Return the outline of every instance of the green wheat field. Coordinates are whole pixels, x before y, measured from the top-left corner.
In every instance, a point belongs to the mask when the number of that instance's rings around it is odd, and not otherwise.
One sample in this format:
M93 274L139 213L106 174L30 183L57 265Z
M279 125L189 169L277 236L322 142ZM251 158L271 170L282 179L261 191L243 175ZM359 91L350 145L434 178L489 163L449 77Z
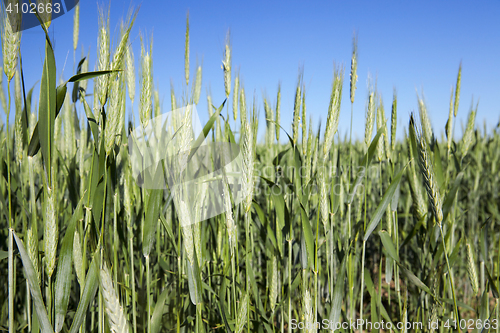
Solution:
M477 106L471 106L465 128L455 128L461 85L461 64L457 64L458 76L449 79L452 85L447 126L434 133L422 98L418 99L418 113L412 114L400 141L395 138L398 111L396 90L390 107L385 108L374 84L366 97L357 95L357 41L354 37L350 68L337 67L334 72L329 106L321 128L311 127L301 72L298 77L292 111L280 109L281 89L274 98L262 96L263 104L248 98L232 68L230 40L225 43L222 67L226 100L212 100L208 94L208 122L203 124L203 133L209 142L225 142L239 145L242 162L242 181L248 196L236 204L225 174L221 179L225 212L194 224L181 223L185 217L170 189L142 188L132 171L133 159L129 153L132 125L124 112L137 100L137 126L146 127L157 115L198 103L202 86L202 67L191 70L189 60L189 16L186 22L185 49L185 84L182 92L171 90L171 109L160 110L159 93L153 88L152 57L153 44L141 41L140 68L136 68L129 35L138 11L125 18L118 36L111 36L107 11L101 8L98 35L98 61L91 65L84 57L73 65L78 69L67 82L56 82L62 65L55 63L52 42L47 30L51 22L40 14L46 41L42 74L35 89L40 89L38 101L32 98L34 82L25 82L20 64L21 33L12 32L16 20L2 20L2 69L0 98L6 121L0 120L0 331L13 332L302 332L500 332L499 311L500 248L499 179L500 138L498 126L490 132L475 127ZM352 140L350 134L343 138L337 133L342 94L350 94L351 112L355 98L366 99L364 140ZM189 158L200 147L186 116L177 134L187 143ZM293 112L292 128L279 126L282 112ZM79 6L74 11L74 49L78 44ZM259 121L259 110L265 110L265 123ZM169 173L164 164L159 173ZM94 91L86 89L90 80Z

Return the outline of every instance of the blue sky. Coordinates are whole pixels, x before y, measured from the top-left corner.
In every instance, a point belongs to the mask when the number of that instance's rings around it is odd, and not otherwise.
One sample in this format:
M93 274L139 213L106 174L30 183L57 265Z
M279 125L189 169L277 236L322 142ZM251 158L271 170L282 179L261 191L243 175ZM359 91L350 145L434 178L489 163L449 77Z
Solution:
M382 95L388 118L394 87L398 93L398 137L402 138L411 111L417 111L416 91L424 94L433 127L438 136L443 133L448 114L450 90L455 84L460 60L463 64L461 97L455 136L460 138L473 97L475 104L479 98L477 124L482 130L484 120L490 130L499 123L500 105L497 95L500 90L500 2L496 1L357 1L148 1L134 1L111 1L110 29L116 45L119 32L119 23L131 7L141 6L131 37L137 69L140 52L140 34L146 36L149 41L153 35L153 63L154 83L159 90L165 112L170 110L170 82L174 83L175 90L179 95L184 88L184 46L186 13L190 16L190 50L191 72L194 76L196 62L203 63L203 86L198 110L203 121L207 119L206 92L210 86L214 104L219 105L224 99L223 75L221 67L226 33L230 28L234 69L238 69L246 90L249 104L255 94L260 112L260 127L264 129L263 93L275 104L278 82L282 82L282 125L289 130L291 122L294 96L299 67L303 67L308 113L312 115L314 124L325 123L332 80L334 62L346 68L339 130L342 135L348 133L350 125L349 74L353 32L358 33L358 81L354 109L353 138L363 139L364 131L368 74L376 78L378 90ZM64 68L63 78L69 78L74 68L72 43L73 27L73 11L53 21L49 31L54 40L58 73ZM22 49L26 83L28 89L41 77L45 41L40 27L22 32ZM90 53L90 69L96 62L98 13L96 1L81 0L79 46L76 53L78 61L83 50Z

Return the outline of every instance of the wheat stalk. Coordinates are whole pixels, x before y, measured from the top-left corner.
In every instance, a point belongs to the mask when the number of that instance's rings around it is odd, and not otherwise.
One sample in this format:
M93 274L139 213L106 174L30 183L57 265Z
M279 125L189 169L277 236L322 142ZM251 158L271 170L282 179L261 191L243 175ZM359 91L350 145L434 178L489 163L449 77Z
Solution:
M466 247L467 271L471 285L473 290L473 295L477 295L479 291L479 285L475 262L473 253L472 248L468 239L466 237Z
M279 83L278 86L277 98L276 107L276 113L275 111L276 117L276 124L277 126L275 127L276 131L276 139L279 145L280 131L280 115L281 95L281 83Z
M47 195L45 203L45 219L44 228L45 259L47 274L50 278L53 273L55 268L56 256L58 237L58 227L56 209L56 200L54 190L53 188L47 187L46 195Z
M462 66L462 62L460 62L459 69L457 77L456 87L455 92L454 111L454 115L456 118L457 114L459 105L459 101L461 85L461 78Z
M38 283L40 286L41 278L39 265L38 250L38 238L36 234L36 228L32 226L31 225L27 232L27 236L28 252L29 257L32 262L36 272L37 273Z
M159 93L158 89L154 89L153 94L153 102L154 106L153 108L155 117L159 117L161 114L160 100Z
M106 312L108 319L109 326L111 331L117 333L129 333L129 326L127 321L122 307L115 289L113 285L110 273L107 264L103 263L103 266L100 270L100 281L101 293L103 297Z
M320 214L321 218L325 231L325 233L328 228L329 210L329 203L327 190L326 185L327 187L327 180L325 176L325 170L326 165L322 165L319 169L318 173L319 177L318 179L319 191Z
M74 238L73 251L73 260L76 274L78 282L81 287L83 287L85 283L85 271L83 263L82 247L80 237L79 231L75 230Z
M240 333L242 332L247 320L247 316L248 306L249 297L248 293L244 293L246 294L241 298L240 305L240 307L238 315L236 319L236 326L235 333Z
M236 75L234 84L233 97L233 106L232 104L233 112L233 117L235 121L237 120L238 112L238 104L239 86L239 75Z
M76 145L75 128L74 124L75 118L73 109L73 105L71 102L69 91L66 96L64 107L63 121L64 125L64 139L66 146L66 156L71 159L76 153Z
M350 96L351 104L354 103L355 93L356 87L356 83L358 79L357 70L357 60L358 56L357 45L357 38L356 34L354 34L353 39L353 50L351 60L350 84Z
M409 167L408 172L408 177L410 184L410 188L411 196L413 203L413 208L418 220L421 220L425 215L427 211L426 204L423 195L421 191L420 182L417 176L415 167L415 163L417 163L413 154L413 150L410 143L410 140L407 140L408 146L409 158L412 162Z
M377 158L379 162L383 159L383 157L385 150L385 146L384 144L386 140L387 142L387 131L385 117L385 112L381 96L379 94L379 98L377 107L376 118L377 130L382 129L383 137L384 135L384 140L380 139L377 144L376 150Z
M15 90L15 138L16 158L18 163L20 164L23 158L23 135L22 112L22 105L21 84L20 73L19 69L16 69L15 82L14 86Z
M446 125L447 148L448 154L450 153L453 133L453 88L451 88L451 92L449 108L449 116Z
M193 100L194 104L198 104L200 96L201 91L202 75L202 68L203 67L199 66L197 68L195 85L194 88Z
M304 323L306 330L304 331L308 333L312 333L316 332L316 328L314 320L313 312L312 307L312 302L310 294L308 290L305 290L303 301L304 303L304 310L303 316L304 314L305 323Z
M152 70L152 40L150 46L150 50L148 53L145 49L141 38L141 57L142 61L141 72L141 87L139 109L140 119L142 124L144 128L148 125L151 118L152 110L152 91L153 87Z
M307 147L307 129L306 108L306 102L305 97L306 95L305 90L305 86L302 92L302 113L301 117L302 137L302 151L304 156L305 156Z
M209 116L210 118L213 114L213 112L212 99L210 89L207 89L207 107ZM175 96L172 96L172 97L175 102ZM172 107L174 106L173 104Z
M118 74L116 78L112 80L111 84L110 91L111 92L109 101L107 121L105 129L104 143L105 145L106 155L110 155L111 152L114 147L115 143L115 137L121 134L121 129L120 125L124 122L120 120L124 115L123 108L124 110L124 105L122 105L122 92L124 88L122 84L122 74Z
M171 109L172 111L177 109L177 102L174 89L173 82L171 82L170 96L171 98Z
M273 313L275 308L278 292L278 275L277 260L277 256L273 255L271 259L271 278L269 291L270 305L272 311Z
M368 104L366 112L366 116L365 133L364 141L367 148L369 146L371 141L373 130L373 124L375 117L375 93L371 90L368 97Z
M227 33L225 46L224 59L222 63L223 70L224 74L224 82L225 92L226 98L228 98L230 94L231 90L231 53L230 36L230 32L228 31Z
M298 134L299 136L298 130L300 119L301 96L301 74L299 74L299 77L296 89L294 105L293 117L292 130L292 137L294 144L298 144Z
M111 70L121 70L123 66L124 62L125 53L127 53L129 36L137 15L137 10L129 19L127 23L128 28L124 32L122 26L122 32L121 39L115 51L111 65ZM118 73L114 73L109 77L111 81Z
M397 118L397 93L395 89L394 88L393 100L391 114L391 152L395 152L396 142L396 138Z
M418 159L420 167L421 173L423 177L425 187L431 206L436 221L440 226L443 219L442 206L442 199L440 195L438 186L436 181L432 163L430 158L426 139L423 134L418 131L415 127L414 122L410 121L410 126L413 126L417 134L418 154Z
M423 99L417 96L418 100L419 112L422 130L425 139L427 143L431 144L434 140L434 136L430 120L428 114L426 105Z
M469 113L466 128L462 139L461 150L462 156L465 156L472 145L474 128L475 122L475 118L477 110L477 105L475 109L471 107L471 109Z
M190 53L189 44L189 11L187 14L186 20L186 24L185 43L185 52L184 56L185 64L185 78L186 86L190 85L189 84L189 51Z
M132 47L129 43L126 48L126 75L129 99L131 100L132 106L134 101L135 95L135 73L134 56Z
M109 69L110 47L109 24L109 8L107 12L105 12L103 7L99 7L99 21L98 50L98 59L97 70L101 71ZM108 80L108 76L99 76L97 79L96 88L98 99L100 106L104 106L106 102L107 96Z
M246 100L244 87L242 86L240 90L239 102L240 106L240 121L242 125L247 121L247 117Z
M246 121L244 125L242 143L242 151L243 155L242 172L243 176L242 180L243 190L246 196L244 203L244 208L246 213L250 212L253 197L254 187L253 172L254 174L254 139L252 129L249 121Z
M265 97L264 100L264 106L266 121L266 138L265 136L266 147L268 147L268 149L271 149L273 141L275 129L274 126L274 115L273 110L270 106L267 99Z
M74 13L74 17L73 22L74 22L73 29L73 48L75 52L78 44L79 34L79 20L80 6L78 2L75 7Z
M18 60L18 56L20 45L21 34L19 30L21 23L20 11L18 16L13 14L8 18L4 16L2 21L3 21L1 33L2 41L3 69L9 84L14 76ZM5 5L9 5L13 6L18 2L14 0L9 0ZM7 108L3 108L8 112Z
M327 121L325 130L323 148L323 163L326 159L330 151L334 136L337 131L338 127L340 112L340 102L342 90L343 73L343 69L334 67L334 76L332 86L328 111Z

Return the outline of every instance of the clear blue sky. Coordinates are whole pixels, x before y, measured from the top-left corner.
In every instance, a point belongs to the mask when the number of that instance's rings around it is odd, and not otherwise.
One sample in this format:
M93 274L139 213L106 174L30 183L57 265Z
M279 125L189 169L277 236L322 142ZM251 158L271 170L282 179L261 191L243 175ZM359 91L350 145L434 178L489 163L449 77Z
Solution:
M290 128L298 67L303 65L308 114L312 114L315 125L321 119L324 128L332 80L333 63L344 64L346 72L339 129L343 136L350 130L349 74L353 32L358 32L358 79L354 111L353 133L355 138L363 139L364 131L368 73L377 78L378 91L382 94L388 119L394 87L398 93L398 137L402 136L402 127L407 125L410 111L418 111L416 91L423 91L434 130L438 136L443 132L448 115L450 88L455 85L459 63L463 62L461 98L455 135L459 139L473 96L475 102L479 99L477 123L482 129L485 119L489 129L497 125L500 117L500 19L500 1L320 1L141 1L130 1L111 1L110 29L116 46L119 30L119 20L125 17L130 7L141 6L131 37L137 62L140 54L140 35L153 36L153 63L154 83L158 87L165 111L170 110L170 81L174 82L176 93L182 93L184 78L184 46L186 14L189 9L190 21L191 71L194 75L197 60L203 64L203 88L198 108L203 120L207 120L206 89L211 86L214 104L220 104L225 96L221 66L226 33L230 28L233 54L233 71L238 68L250 103L255 91L260 111L260 128L265 126L262 94L266 93L275 104L278 81L282 81L282 126ZM50 33L54 40L58 74L66 63L63 78L68 79L73 70L72 36L73 32L73 11L51 22ZM27 89L41 76L44 49L42 29L38 27L23 32L22 47ZM81 0L79 45L76 55L79 60L82 50L90 51L90 70L96 62L98 13L96 1Z

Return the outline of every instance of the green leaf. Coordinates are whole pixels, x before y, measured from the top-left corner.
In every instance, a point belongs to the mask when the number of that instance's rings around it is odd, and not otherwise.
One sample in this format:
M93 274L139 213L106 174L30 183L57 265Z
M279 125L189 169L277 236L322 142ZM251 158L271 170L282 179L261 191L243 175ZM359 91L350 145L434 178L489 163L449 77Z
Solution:
M380 231L378 234L380 235L383 245L389 255L398 265L401 269L402 273L414 284L421 289L428 293L432 295L430 290L424 283L409 270L402 265L399 261L399 257L391 237L389 235L386 231Z
M378 131L370 144L370 145L367 152L363 157L364 158L360 161L359 166L361 166L365 167L370 164L370 163L373 158L376 151L377 146L379 139L383 132L383 128L381 127Z
M298 197L301 203L304 203L303 199L304 197L302 185L302 181L300 173L300 170L302 170L302 160L300 156L300 152L296 146L294 148L294 152L293 156L294 160L295 174L294 181L295 193Z
M331 197L331 213L335 215L337 212L340 205L341 193L341 191L335 189L340 189L341 173L340 175L341 165L340 166L341 159L337 157L337 169L336 167L337 172L335 176L333 178L332 176L331 187L330 195Z
M232 333L229 323L228 323L226 315L224 309L223 304L220 303L223 302L224 298L223 297L219 297L218 299L216 298L218 306L219 314L224 323L224 328L225 326L226 333Z
M414 273L401 265L398 266L401 268L401 272L416 286L429 294L434 296L428 287L417 277L416 277Z
M150 254L154 241L154 235L157 228L159 213L160 206L164 191L161 189L151 189L150 192L149 199L146 206L146 217L144 223L144 227L142 247L144 257ZM161 171L161 166L157 168Z
M276 214L276 242L281 256L283 249L283 245L281 241L281 232L285 226L286 204L283 195L283 191L281 187L277 184L270 180L266 178L261 176L261 178L267 182L270 187L271 198L274 205L275 210ZM260 213L257 211L258 215Z
M72 270L73 264L72 266L73 243L76 224L84 197L83 195L70 220L63 239L57 267L57 271L55 283L55 332L60 332L63 326L71 292Z
M85 284L84 289L71 325L69 333L77 333L84 320L88 307L90 303L94 298L99 284L98 267L96 258L98 255L94 253L94 257L91 263L85 279Z
M314 271L314 237L312 231L310 222L304 206L300 203L301 208L302 228L306 246L308 257L309 265L312 271L313 269Z
M73 87L72 96L72 102L75 103L77 102L79 95L79 82L75 82ZM82 66L86 59L86 57L83 57L79 62L77 68L77 74L80 74L82 69Z
M39 126L41 119L35 126L33 132L29 145L28 150L28 156L35 156L41 148L39 130ZM56 102L54 122L59 114L63 104L67 89L66 88L66 84L57 87L56 92ZM31 96L33 88L29 91L28 97L31 104ZM42 153L43 156L43 150Z
M285 224L285 202L284 200L282 188L278 185L275 184L270 190L271 190L271 197L275 206L276 215L277 219L277 227L281 230L284 228Z
M463 176L463 172L460 172L456 177L451 187L447 193L443 202L442 208L443 214L443 221L445 221L450 212L454 201Z
M30 289L35 310L37 314L40 326L42 333L54 332L50 323L48 315L43 301L42 296L38 282L38 277L33 265L32 261L30 260L29 256L24 247L23 242L19 238L13 230L12 232L14 237L19 251Z
M394 177L391 183L384 195L367 227L363 240L366 241L377 226L385 211L388 205L391 201L394 194L398 186L402 176L405 169L408 164Z
M66 82L77 82L90 79L101 76L110 74L114 72L118 72L122 70L104 70L102 71L98 71L81 73L73 76Z
M59 85L56 89L56 105L55 116L56 118L59 114L63 104L66 96L67 88L66 84L61 84L63 85Z
M462 302L458 301L456 303L458 307L460 307L465 309L468 311L470 311L475 312L476 310L472 307ZM452 305L454 305L454 303L453 299L447 298L439 298L439 301Z
M174 246L175 251L175 255L177 255L178 251L176 240L174 237L171 224L168 222L167 221L161 213L160 215L160 220L166 231L168 235L172 245Z
M8 256L8 252L6 251L4 251L0 250L0 261L7 258Z
M290 149L290 147L287 148L287 149L280 152L273 160L273 165L276 166L280 165L281 161L283 157Z
M276 243L276 239L270 223L269 224L267 220L265 217L264 213L258 204L254 201L253 200L252 204L254 208L257 213L258 217L261 222L262 226L262 228L265 228L265 234L272 244L274 249L278 249L278 247Z
M48 184L52 185L51 176L51 164L53 152L53 145L54 129L56 105L56 68L53 50L49 40L46 40L45 51L45 58L40 89L39 108L39 136L43 159L47 176Z
M436 180L439 188L443 188L445 183L445 179L442 165L440 152L439 148L439 144L436 142L434 145L434 171L436 176Z
M391 258L396 261L399 261L399 257L398 252L395 247L391 237L386 230L382 230L378 232L378 233L382 241L382 243L385 249Z
M259 296L259 290L257 287L257 282L256 284L254 269L250 268L249 270L248 268L248 278L250 282L252 291L254 296L254 298L257 304L256 304L258 308L261 312L265 313L262 302ZM249 267L251 266L246 266Z
M212 128L216 120L220 115L225 104L227 100L228 99L225 99L222 104L210 118L206 124L205 125L202 132L195 141L192 145L192 148L188 157L187 162L189 162L192 158L198 149L202 144L205 140L205 139Z
M342 261L340 271L336 278L336 282L332 298L332 304L329 318L330 322L330 325L336 326L339 321L342 308L342 301L344 293L345 274L346 266L346 262L347 254ZM368 270L365 270L365 273L368 273Z
M495 281L492 277L486 265L483 266L487 269L486 270L490 287L494 298L498 299L500 296L500 292L499 294L498 288Z
M96 120L91 108L88 104L83 95L83 91L80 91L81 97L83 98L81 98L89 125L93 136L94 142L94 144L96 148L97 149L99 142L99 137L98 133L99 133L97 124L97 120Z
M347 202L348 204L352 204L357 189L362 182L365 176L366 172L365 168L370 164L376 151L377 144L379 139L383 132L383 128L381 127L372 141L366 153L358 166L364 171L357 173L357 177L354 186Z
M164 313L164 308L165 302L168 292L168 287L166 287L163 291L158 298L153 314L151 318L151 331L152 333L156 333L160 332L162 321L162 317Z
M233 133L230 127L230 125L228 121L229 120L228 118L225 122L225 133L227 137L229 142L233 144L236 144Z
M196 256L196 251L194 251L194 259L191 263L187 258L188 284L190 298L191 302L196 305L202 302L202 293L201 274L199 270L198 264L198 260Z

